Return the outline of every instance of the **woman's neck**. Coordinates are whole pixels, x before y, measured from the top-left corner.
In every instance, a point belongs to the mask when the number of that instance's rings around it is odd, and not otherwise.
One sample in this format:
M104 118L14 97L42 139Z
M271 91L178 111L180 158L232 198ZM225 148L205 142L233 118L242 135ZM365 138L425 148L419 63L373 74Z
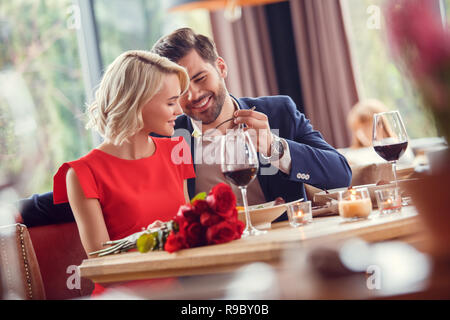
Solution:
M153 141L149 135L145 133L139 133L127 139L129 140L120 145L114 145L111 143L102 143L97 149L122 159L131 160L136 160L149 157L153 155L156 149L156 147Z

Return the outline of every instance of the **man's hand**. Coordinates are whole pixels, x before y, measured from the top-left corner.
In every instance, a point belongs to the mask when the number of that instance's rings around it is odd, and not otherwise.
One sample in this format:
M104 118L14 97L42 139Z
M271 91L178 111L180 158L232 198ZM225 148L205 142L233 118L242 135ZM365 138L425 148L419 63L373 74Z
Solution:
M244 130L250 130L249 132L253 143L257 146L257 151L264 154L266 156L270 156L272 139L272 135L271 133L267 115L263 113L252 110L247 110L237 110L234 114L235 118L234 122L237 124L243 123L248 127Z

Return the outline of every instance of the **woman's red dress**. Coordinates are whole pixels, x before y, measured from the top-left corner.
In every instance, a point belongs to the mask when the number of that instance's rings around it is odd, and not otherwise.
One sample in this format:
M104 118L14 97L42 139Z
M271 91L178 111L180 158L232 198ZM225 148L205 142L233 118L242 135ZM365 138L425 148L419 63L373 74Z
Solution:
M189 147L183 138L158 138L152 137L156 147L154 154L146 158L135 160L127 160L115 157L97 149L95 149L80 159L62 164L54 178L54 204L68 202L66 183L66 173L70 167L74 169L86 197L98 199L101 206L106 226L111 240L120 239L140 231L156 220L169 221L175 216L180 206L186 202L184 194L183 184L184 180L195 176ZM103 289L96 285L94 293Z

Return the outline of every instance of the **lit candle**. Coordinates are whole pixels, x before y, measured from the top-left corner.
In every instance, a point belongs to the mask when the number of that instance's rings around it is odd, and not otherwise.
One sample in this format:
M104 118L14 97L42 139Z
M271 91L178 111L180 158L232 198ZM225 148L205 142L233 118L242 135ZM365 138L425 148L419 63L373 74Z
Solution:
M310 223L312 220L311 201L306 201L308 202L297 202L289 204L287 208L289 221L291 225L291 226L296 227Z
M301 210L298 210L295 214L296 217L299 218L303 218L304 213L303 210L299 209Z
M400 193L397 188L386 188L388 189L376 190L375 193L379 210L383 214L396 212L400 211L402 206Z
M392 207L393 201L391 198L388 198L387 200L382 203L382 208L380 209L388 209Z
M366 188L356 189L358 190L352 189L348 190L346 193L341 195L339 203L339 214L344 218L349 219L366 218L370 215L372 208L372 204L369 196Z
M297 210L299 211L295 211L294 216L295 222L298 223L303 223L304 217L304 213L302 209Z
M396 199L388 198L386 201L382 202L381 208L378 208L383 211L388 210L394 210L400 208L401 208L401 204L400 199L397 199L397 201L394 200Z

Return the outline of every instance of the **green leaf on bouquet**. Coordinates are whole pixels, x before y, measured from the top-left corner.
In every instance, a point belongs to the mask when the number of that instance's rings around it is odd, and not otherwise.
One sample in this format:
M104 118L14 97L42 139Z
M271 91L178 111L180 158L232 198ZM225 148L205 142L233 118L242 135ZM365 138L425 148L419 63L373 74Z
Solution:
M195 204L193 203L197 200L205 200L207 195L206 192L200 192L202 193L198 193L191 201L191 204Z
M167 222L167 228L169 232L173 230L176 232L178 232L178 226L176 222L173 220L169 220L171 221Z
M161 229L163 230L158 230L158 236L157 234L159 250L164 250L164 247L167 239L171 231L168 229Z
M154 234L153 233L151 234L144 234L139 237L136 242L136 245L139 252L144 253L149 252L147 251L153 250L156 245L156 238Z

